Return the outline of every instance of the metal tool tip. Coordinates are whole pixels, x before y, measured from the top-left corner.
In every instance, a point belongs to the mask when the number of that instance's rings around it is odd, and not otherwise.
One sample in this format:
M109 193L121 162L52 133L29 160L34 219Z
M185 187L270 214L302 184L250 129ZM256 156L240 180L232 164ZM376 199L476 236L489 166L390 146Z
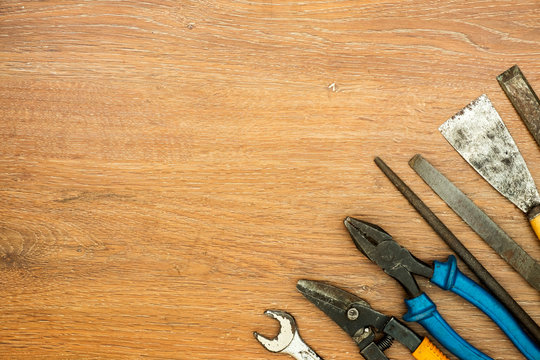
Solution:
M393 174L393 172L388 166L380 157L376 157L374 160L375 163L383 173L389 176Z
M414 167L416 163L416 162L423 159L422 155L418 154L415 154L409 161L408 163L411 168L415 168Z
M298 279L296 286L297 290L301 292L301 293L305 293L306 290L313 287L314 281L309 280L305 279L300 279L299 281Z
M357 228L362 225L365 225L366 223L353 217L347 216L344 221L345 226L349 229L352 228Z
M478 110L485 107L492 107L491 101L486 94L479 95L479 97L472 101L449 119L447 121L440 125L438 129L448 141L447 135L449 136L456 123L462 123L462 122L475 117ZM484 109L479 111L485 111Z
M522 78L523 76L517 64L509 68L499 75L497 77L498 82L501 83L501 87L506 82L512 78L520 74Z
M348 217L344 220L344 224L345 226L349 231L350 232L355 228L352 223L353 218L349 217Z

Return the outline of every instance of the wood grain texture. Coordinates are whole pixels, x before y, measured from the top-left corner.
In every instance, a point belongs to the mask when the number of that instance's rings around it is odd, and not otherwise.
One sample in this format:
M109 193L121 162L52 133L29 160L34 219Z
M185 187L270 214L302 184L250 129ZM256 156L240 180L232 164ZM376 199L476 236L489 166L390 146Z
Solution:
M361 358L351 340L294 289L298 278L326 280L361 295L379 311L402 316L404 290L356 251L341 221L350 214L379 224L422 260L445 259L450 251L372 163L378 154L423 198L535 320L540 321L539 296L426 187L406 163L415 153L422 153L491 215L531 255L540 259L540 246L522 213L497 193L467 165L436 130L439 125L483 92L488 94L515 139L535 179L540 182L540 151L494 78L516 62L534 88L540 90L540 6L538 1L367 1L331 0L308 2L280 1L13 1L0 1L0 273L0 358L82 358L271 359L285 356L268 353L251 337L254 329L272 337L279 325L261 314L267 308L285 309L295 315L303 338L325 359ZM457 331L495 359L517 359L520 355L494 324L465 301L419 280ZM386 351L393 358L412 358L401 345Z

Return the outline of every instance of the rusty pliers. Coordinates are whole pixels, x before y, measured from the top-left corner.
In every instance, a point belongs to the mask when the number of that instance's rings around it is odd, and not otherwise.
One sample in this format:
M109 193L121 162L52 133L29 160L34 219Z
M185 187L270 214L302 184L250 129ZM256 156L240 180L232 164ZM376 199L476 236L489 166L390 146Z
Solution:
M335 286L318 281L306 280L299 280L296 287L305 297L322 311L344 330L354 341L360 349L360 354L367 360L389 360L384 351L391 347L395 340L407 347L415 359L422 360L449 360L428 338L422 338L409 328L392 316L385 315L375 310L364 300L346 291Z

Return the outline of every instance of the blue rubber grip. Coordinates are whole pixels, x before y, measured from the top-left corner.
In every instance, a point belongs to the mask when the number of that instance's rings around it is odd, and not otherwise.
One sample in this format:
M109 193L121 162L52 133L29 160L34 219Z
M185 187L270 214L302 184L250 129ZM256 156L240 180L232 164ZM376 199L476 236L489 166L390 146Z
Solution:
M451 254L446 262L442 262L434 261L434 274L430 281L445 290L450 290L468 301L484 312L488 316L502 329L507 336L528 360L536 360L540 359L540 348L524 331L517 321L503 305L487 291L461 272L457 266L456 258Z
M437 311L436 306L426 294L423 293L417 297L405 300L408 310L403 319L410 322L418 322L436 339L448 350L457 357L462 360L492 360L492 359L471 345L456 333Z

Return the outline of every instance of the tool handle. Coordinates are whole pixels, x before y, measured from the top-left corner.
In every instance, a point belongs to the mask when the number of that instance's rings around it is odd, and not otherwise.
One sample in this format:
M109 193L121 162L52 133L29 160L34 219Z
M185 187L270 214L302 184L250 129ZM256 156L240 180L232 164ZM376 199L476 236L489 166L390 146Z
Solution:
M465 360L494 360L471 345L454 331L449 324L445 321L437 310L436 306L426 294L424 293L414 298L404 300L409 311L402 317L406 321L420 323L423 327L449 351L460 359Z
M324 360L316 354L312 349L308 348L306 349L299 350L289 353L287 353L297 360Z
M526 358L531 360L540 359L540 349L536 343L531 339L507 309L499 301L483 288L462 273L457 266L456 258L451 254L446 262L442 262L434 261L434 274L430 281L443 289L451 291L462 297L481 310L495 322Z
M533 218L529 220L533 230L540 241L540 214L538 215L537 215Z
M297 360L323 360L316 352L309 347L299 335L298 331L295 331L293 337L292 341L288 344L286 348L280 351L283 353L289 354Z
M420 360L450 360L425 336L421 343L418 347L412 354L415 359Z

